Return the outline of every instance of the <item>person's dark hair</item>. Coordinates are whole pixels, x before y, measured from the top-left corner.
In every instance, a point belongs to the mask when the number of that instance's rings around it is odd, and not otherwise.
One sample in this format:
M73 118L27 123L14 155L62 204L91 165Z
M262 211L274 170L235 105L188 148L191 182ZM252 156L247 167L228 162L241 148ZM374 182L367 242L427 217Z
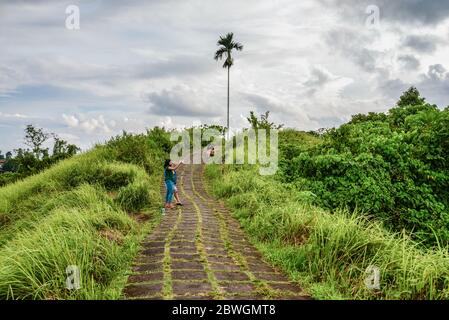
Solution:
M165 170L169 165L171 161L171 159L166 159L164 165Z

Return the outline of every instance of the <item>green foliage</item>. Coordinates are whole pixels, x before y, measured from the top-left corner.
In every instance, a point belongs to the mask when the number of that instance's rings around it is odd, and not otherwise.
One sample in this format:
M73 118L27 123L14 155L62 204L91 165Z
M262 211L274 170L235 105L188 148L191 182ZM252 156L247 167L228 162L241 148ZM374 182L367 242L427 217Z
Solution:
M146 170L148 174L152 174L156 172L163 161L164 155L171 147L171 143L168 134L162 129L157 128L148 131L146 135L144 134L133 135L126 132L111 139L106 146L109 156L107 157L126 163L134 164L142 167Z
M149 140L152 147L153 152L158 152L158 154L165 153L165 154L169 154L173 145L173 143L170 139L170 132L165 130L164 128L157 127L147 130L147 136Z
M291 129L284 129L279 132L279 144L278 142L280 156L279 161L279 165L283 170L283 174L287 176L292 176L296 168L292 164L292 159L297 157L304 152L316 146L321 141L316 135L295 130Z
M251 128L256 130L259 129L263 129L267 130L274 129L280 130L283 126L283 124L276 125L274 122L269 122L268 119L269 115L269 111L267 111L263 114L260 115L260 120L258 119L253 111L250 111L250 115L251 116L247 117L247 120L251 126Z
M3 166L2 170L8 172L14 172L14 175L10 174L5 177L0 176L0 186L1 186L14 182L19 179L38 173L60 161L74 156L80 150L76 145L70 144L66 141L60 139L57 135L44 132L42 128L36 128L32 125L28 125L25 130L25 144L32 148L31 151L20 148L15 150L17 157L13 157L12 152L7 152L6 157L7 161ZM48 141L51 136L54 138L53 152L50 156L48 148L43 148L43 145Z
M387 120L387 115L383 113L368 112L370 113L366 114L368 115L362 114L353 115L351 120L348 124L355 124L365 122L373 122L377 121L384 122Z
M394 234L385 229L377 221L369 221L356 211L351 214L346 210L336 210L332 213L311 204L315 197L312 193L298 189L301 185L296 186L278 181L273 176L258 176L257 167L246 166L221 168L217 165L207 165L206 170L206 177L212 192L225 200L250 236L252 241L263 253L267 259L287 272L293 280L297 280L302 287L315 298L322 299L448 299L449 272L447 267L449 260L448 247L429 250L420 248L404 234ZM380 290L369 290L364 283L368 275L364 271L370 266L377 266L380 271ZM335 159L336 162L345 162L345 159ZM369 163L370 159L363 160Z
M16 159L12 159L10 156L3 165L2 168L2 170L5 172L15 172L17 171L19 167L19 163Z
M20 179L21 177L21 175L17 173L9 172L5 172L7 173L0 174L0 187L1 187L14 182Z
M140 182L136 183L130 184L121 188L116 199L117 203L124 209L128 211L138 212L139 211L146 206L150 204L150 198L149 191L151 187L147 182Z
M25 132L25 144L31 148L34 155L38 160L42 157L48 156L48 149L43 149L42 146L49 138L50 136L49 134L44 132L42 128L36 128L32 125L27 125Z
M157 218L160 187L160 176L165 153L161 148L166 142L167 132L157 129L149 131L147 135L135 135L125 134L115 137L108 144L97 146L89 152L66 159L46 170L0 189L0 299L116 299L121 298L131 263L139 248L139 243ZM79 266L81 277L81 288L77 290L66 290L66 268L70 265ZM150 223L139 224L133 217L137 213L151 218Z
M214 58L216 61L221 60L225 55L225 61L223 65L223 68L230 68L234 63L234 61L232 57L232 52L234 49L238 51L242 51L243 49L243 45L238 42L233 41L233 33L227 33L225 37L221 36L216 45L220 47L216 52Z
M402 107L412 106L421 105L425 104L425 98L421 97L419 92L416 88L416 87L411 86L407 91L402 94L397 104L397 106L401 108Z
M53 134L54 141L53 152L52 157L54 162L57 161L72 157L73 156L81 150L76 145L70 144L66 141L60 139L57 135Z
M308 190L317 195L316 204L333 210L340 208L356 209L368 215L381 220L394 231L406 230L413 233L413 238L429 246L449 243L449 195L447 191L449 187L449 111L439 110L436 106L425 104L416 89L412 88L401 97L397 107L392 108L387 114L379 114L371 113L367 116L357 115L350 122L328 132L323 135L323 142L307 150L296 147L296 152L281 152L282 179L286 182L291 182L301 186L301 190Z
M130 245L136 241L137 229L136 223L129 217L123 214L116 208L110 205L102 193L92 186L85 185L73 191L79 198L72 203L65 201L52 208L46 217L42 218L35 222L34 227L28 230L19 230L13 239L6 243L0 250L0 299L86 299L117 298L121 293L110 288L115 278L126 268L132 252ZM81 290L66 290L65 281L67 276L65 271L68 265L75 265L79 267L81 276Z
M183 129L188 132L187 133L190 140L190 147L192 151L193 149L194 137L194 130L197 130L198 134L200 131L201 135L200 137L201 139L201 147L205 147L211 143L211 142L214 143L213 139L211 138L209 142L205 137L205 132L207 132L211 133L215 131L215 134L219 137L224 137L225 134L227 130L227 128L219 125L211 125L203 124L198 126L193 126L189 128ZM215 143L217 143L216 140Z
M215 130L222 136L224 136L227 130L227 128L219 125L212 125L202 124L200 127L202 130L203 133L205 130Z

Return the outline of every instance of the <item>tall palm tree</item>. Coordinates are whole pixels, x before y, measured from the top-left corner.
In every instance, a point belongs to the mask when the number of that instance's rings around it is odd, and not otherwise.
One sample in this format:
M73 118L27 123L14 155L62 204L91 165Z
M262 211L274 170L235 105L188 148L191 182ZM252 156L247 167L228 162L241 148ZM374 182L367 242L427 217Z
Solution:
M225 37L221 36L216 45L221 47L216 51L214 59L218 61L222 59L224 54L226 58L222 68L227 68L228 74L227 99L227 131L229 137L229 100L230 78L230 69L233 64L233 59L231 54L233 49L240 51L243 49L243 45L238 42L234 42L233 37L233 33L228 33Z

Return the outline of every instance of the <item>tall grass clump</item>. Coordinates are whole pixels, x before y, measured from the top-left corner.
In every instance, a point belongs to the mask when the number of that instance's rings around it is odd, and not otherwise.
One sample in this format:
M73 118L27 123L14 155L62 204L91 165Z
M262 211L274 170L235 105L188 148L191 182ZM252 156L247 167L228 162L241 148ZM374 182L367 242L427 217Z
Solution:
M126 210L129 211L138 211L145 207L150 201L150 195L148 190L150 186L148 182L140 182L136 183L130 184L119 189L116 201Z
M108 292L108 286L126 264L130 254L129 248L135 240L137 233L136 222L109 201L105 201L103 193L92 186L82 185L71 194L60 197L61 202L44 218L36 222L32 230L19 231L11 241L0 250L0 298L5 299L9 298L14 299L109 298L118 297L121 293L113 290ZM70 265L75 265L80 269L81 279L81 290L67 290L65 281L67 277L66 268ZM80 199L76 205L71 202L76 199Z

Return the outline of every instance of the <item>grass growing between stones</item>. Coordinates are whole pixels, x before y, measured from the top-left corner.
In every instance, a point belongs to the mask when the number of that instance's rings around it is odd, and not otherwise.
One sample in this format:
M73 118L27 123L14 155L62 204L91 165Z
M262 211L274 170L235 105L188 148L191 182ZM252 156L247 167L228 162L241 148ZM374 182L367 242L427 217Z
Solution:
M212 209L220 224L220 237L223 242L226 249L229 255L247 276L256 288L256 293L269 299L281 295L276 291L272 290L265 282L259 279L249 270L248 263L242 254L241 254L234 249L232 242L229 238L228 230L229 230L226 220L222 213L211 205L209 200L200 194L196 189L192 182L192 189L195 194L196 195L208 204L208 206ZM206 184L203 179L204 175L202 171L201 177L202 185L204 186L204 190L206 190Z
M171 274L172 270L171 269L171 261L172 263L170 252L171 243L175 234L178 229L179 224L182 219L182 210L178 208L178 213L177 218L175 224L173 228L168 235L167 238L164 249L163 270L164 274L163 285L163 295L164 299L172 299L173 297L172 279ZM181 184L182 182L182 176L181 178Z
M253 284L255 285L256 289L256 293L269 298L275 296L275 293L266 285L264 281L257 279L254 275L249 269L248 264L246 260L243 255L238 252L234 250L232 243L229 238L228 232L228 228L225 220L222 214L215 210L215 211L220 222L220 234L223 241L226 249L229 255L236 263L240 268L248 277Z
M222 299L223 295L218 284L217 280L214 275L208 261L205 249L202 240L203 236L202 235L202 231L203 223L200 209L199 208L195 201L190 195L185 192L183 185L181 187L184 194L194 206L197 217L198 222L195 241L198 252L199 253L201 262L202 262L209 281L212 287L212 295L214 299ZM190 175L191 178L190 181L193 191L194 190L193 175Z

